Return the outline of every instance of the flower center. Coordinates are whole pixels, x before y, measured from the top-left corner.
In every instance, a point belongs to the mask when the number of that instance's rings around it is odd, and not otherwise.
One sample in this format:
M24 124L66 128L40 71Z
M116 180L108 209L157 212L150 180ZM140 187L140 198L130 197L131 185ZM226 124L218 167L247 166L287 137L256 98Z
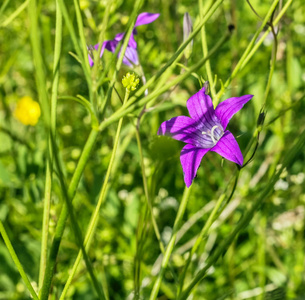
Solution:
M223 135L224 133L222 126L218 125L214 125L211 129L211 130L204 131L200 132L203 134L201 135L206 135L210 137L214 145L214 147Z

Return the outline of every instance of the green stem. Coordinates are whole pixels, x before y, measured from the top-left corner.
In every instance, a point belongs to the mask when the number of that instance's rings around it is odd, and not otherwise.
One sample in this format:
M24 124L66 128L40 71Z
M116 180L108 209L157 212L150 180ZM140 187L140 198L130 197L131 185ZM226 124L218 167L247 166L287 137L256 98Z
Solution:
M86 108L90 114L91 118L91 124L92 128L98 129L99 122L95 114L93 109L93 105L86 99L82 96L81 95L77 95L77 97L69 96L62 96L58 97L58 100L70 100L78 102Z
M257 42L251 51L247 56L243 62L241 66L241 69L245 66L255 53L260 46L271 31L271 27L269 27ZM275 19L272 23L273 26L276 26L279 22L291 4L293 0L288 0L287 2L279 13Z
M38 24L38 17L36 0L30 0L28 7L28 12L30 20L30 35L32 47L34 65L35 69L35 76L37 88L39 96L40 104L42 108L44 123L48 131L50 127L50 109L46 85L46 78L44 70L44 66L42 57L41 52L42 54L40 35Z
M300 136L297 142L287 151L279 170L275 172L271 179L268 182L267 186L262 191L259 195L257 199L253 204L251 208L245 213L243 215L237 225L229 236L219 245L215 251L209 258L205 267L197 273L197 274L191 282L183 292L178 299L179 300L187 299L193 288L205 277L207 272L210 267L216 263L220 256L222 256L227 250L229 246L233 241L239 232L245 228L249 223L261 205L272 193L274 189L274 185L278 180L282 172L295 158L303 149L305 142L305 130L300 135Z
M145 208L144 213L140 208L138 219L138 221L136 233L136 252L134 258L134 264L133 268L134 272L133 276L134 280L134 299L132 300L139 300L140 298L140 281L141 263L141 259L143 254L144 242L145 238L143 237L146 235L147 231L148 223L146 219L148 216L148 208L146 205Z
M105 177L98 201L88 227L84 241L84 245L87 251L89 250L93 235L97 224L99 219L100 208L104 200L108 186L108 183L112 168L116 155L122 125L123 121L123 117L119 121L114 142L112 154L110 160ZM71 283L76 272L83 255L82 251L79 251L78 255L72 269L69 273L69 275L62 293L60 297L60 300L64 299ZM126 102L129 96L129 90L126 89L125 98L124 97L123 107Z
M266 25L270 19L279 1L280 0L274 0L267 13L261 25L254 35L247 47L242 56L235 67L233 71L221 90L219 91L217 95L217 99L219 99L231 82L233 78L235 78L238 73L251 50L252 50L253 46L259 35L263 30Z
M138 118L138 123L136 127L136 136L139 153L142 177L145 196L147 202L147 206L151 219L156 237L158 241L161 252L164 254L165 250L164 246L161 240L161 237L158 226L153 213L153 208L150 196L148 190L147 180L145 172L144 160L141 141L140 138L139 128L140 116ZM142 234L137 234L137 252L135 258L135 285L134 296L135 300L139 299L140 295L140 291L139 290L140 286L139 282L140 280L141 258L140 251L142 250L139 244L143 237L144 231L143 226L138 226L138 230L142 230L142 232Z
M267 240L266 233L266 224L267 220L265 215L260 215L260 219L258 221L258 231L259 235L258 235L257 256L257 261L259 268L258 272L259 278L259 286L261 289L262 293L258 296L257 300L261 300L265 299L266 272L266 238Z
M17 9L3 22L0 26L1 27L5 27L9 25L28 5L30 0L27 0L19 6L18 9ZM2 8L1 6L1 10L2 12ZM1 16L1 11L0 14Z
M52 131L50 131L50 138L53 156L57 170L61 188L64 198L65 202L65 206L70 215L71 219L72 228L74 232L77 243L84 255L86 266L95 288L98 294L99 299L103 299L103 293L102 293L97 280L93 271L90 261L87 256L83 243L81 231L79 227L75 217L71 199L66 188L65 183L62 167L60 163L58 154L58 150L54 136L52 135ZM48 263L53 261L54 257L52 255L52 249L51 247L50 258L46 266L45 276L43 284L41 291L41 300L47 300L49 296L49 292L51 284L53 274L53 270L50 271L48 268Z
M99 46L97 51L95 52L94 50L94 57L92 58L94 62L92 69L91 76L92 74L92 90L93 96L94 98L93 103L97 102L97 92L99 85L98 81L97 83L98 77L99 63L100 55L102 47L105 37L105 31L106 33L109 17L110 11L114 0L110 0L107 4L104 15L103 14L102 28L101 33L100 33L98 42ZM96 104L99 106L99 103Z
M147 103L152 100L156 98L163 93L168 90L172 87L184 80L196 70L200 68L212 55L216 53L219 48L227 41L231 33L228 31L211 50L206 58L202 58L199 62L184 73L178 76L174 79L168 83L159 88L159 89L152 92L148 95L139 99L136 103L130 105L130 101L137 99L135 96L131 97L126 106L123 108L118 109L115 113L106 120L105 120L100 124L99 129L101 131L108 127L111 124L127 114L131 113L137 109L143 107ZM145 87L144 88L144 92L149 85L150 79L146 85L141 88Z
M116 65L115 71L113 74L107 93L106 100L101 110L101 111L102 118L105 112L106 107L108 104L110 100L115 83L117 80L117 75L121 67L126 50L132 33L133 31L136 20L137 14L140 8L143 4L143 0L137 0L135 4L134 5L134 9L130 17L127 28L128 28L126 33L124 36L123 43L121 47L119 42L115 52L115 55L117 55L118 51L121 51ZM125 106L123 107L122 105L123 111ZM128 103L131 100L129 99Z
M92 87L92 83L90 74L89 63L87 57L85 59L83 53L78 43L78 41L74 28L73 24L70 18L70 16L67 10L64 0L58 0L64 19L69 31L74 47L78 57L79 60L80 58L81 63L85 76L88 85L89 91L89 93ZM79 26L80 26L79 22L81 22L81 18L76 10L77 16L78 27Z
M202 27L210 18L221 4L224 0L217 0L205 15L203 19L199 23L197 26L189 36L188 38L179 48L168 61L153 77L148 80L146 84L141 87L135 94L134 96L129 99L128 106L132 105L134 102L139 101L139 99L145 92L145 90L157 80L160 79L164 80L162 74L170 67L179 60L182 55L184 50L188 45L200 31ZM220 45L212 49L207 57L202 59L203 63L199 64L198 62L197 66L200 67L209 59L214 52L213 51L214 49L217 50ZM192 68L192 72L195 70ZM176 84L170 86L174 86ZM171 74L167 75L170 76Z
M216 205L217 206L218 206L217 210L214 209L209 218L209 219L205 225L207 225L207 223L209 223L208 227L204 226L203 230L202 230L200 235L193 247L185 268L183 274L180 287L180 292L183 287L183 282L185 275L187 267L188 267L191 260L192 256L195 252L197 250L199 243L200 245L201 240L206 234L213 221L214 217L211 220L210 218L214 212L216 213L220 206ZM275 41L272 55L271 66L269 74L268 81L265 94L264 105L265 105L268 95L270 89L271 81L275 66L277 49L277 41L275 33L273 31ZM239 171L237 174L237 178L235 182L234 188L229 198L231 199L234 192L239 174ZM248 144L252 144L252 141ZM210 220L211 222L208 221ZM263 278L262 281L263 283Z
M90 75L90 68L88 59L88 55L87 46L85 38L83 22L82 23L82 18L78 0L74 0L74 5L76 13L76 17L81 43L82 57L84 58L82 59L84 72L86 75L89 93L89 98L91 103L93 103L92 83L92 79Z
M46 167L46 176L45 185L43 213L42 230L41 252L39 272L38 289L40 291L43 283L46 266L47 257L48 249L49 225L50 207L51 203L52 183L52 173L51 158L49 154L48 157Z
M43 218L42 233L41 254L39 274L39 290L41 289L43 282L46 265L47 258L49 226L50 205L51 201L52 182L53 164L53 157L51 149L48 161L47 159L46 177L45 192L44 203ZM51 130L54 137L56 133L56 118L57 96L58 92L59 72L59 66L61 49L62 35L62 17L60 9L57 1L56 6L56 21L55 44L54 55L53 76L53 80L51 100ZM50 140L49 143L50 146Z
M50 289L54 271L58 252L62 236L65 228L65 224L68 217L69 212L66 204L64 204L55 230L55 234L53 240L50 250L49 257L46 265L45 276L41 292L48 295ZM81 176L88 160L92 149L95 143L96 139L98 135L98 130L92 129L90 134L87 140L78 163L69 186L68 191L68 195L69 199L73 199L75 195Z
M210 83L209 87L211 92L212 98L214 101L215 99L217 103L216 96L216 92L214 83L214 79L212 74L210 62L208 59L205 64L206 71L209 83ZM206 36L205 26L202 26L201 31L201 39L202 43L203 57L207 57L208 53L208 49L207 45ZM201 18L203 18L205 14L203 6L203 0L198 0L199 4L200 19ZM206 5L207 7L206 11L208 11L213 2L213 1L210 0Z
M136 132L136 136L138 147L140 159L141 169L142 173L142 177L145 195L147 202L147 203L151 217L153 226L157 240L158 240L161 252L164 253L165 250L161 238L160 232L155 218L153 214L153 208L151 199L149 195L147 183L146 173L145 171L144 160L141 142L140 138L139 129L137 128Z
M46 275L43 285L42 290L46 294L50 290L53 274L55 268L56 260L59 249L60 244L63 234L65 228L65 224L68 217L68 210L66 205L64 205L62 210L56 227L55 234L51 247L48 261L46 267ZM68 191L68 197L73 201L80 179L86 164L89 158L92 149L94 145L99 132L93 127L85 145L82 154L80 158L76 169L73 175ZM59 0L59 3L69 30L76 50L81 59L81 53L76 37L74 30L65 6L63 0ZM123 56L120 56L116 66L116 70L113 76L108 93L110 95L113 86L116 80L116 75L122 64ZM128 33L122 49L122 53L124 53L127 47L128 41L132 32L131 28ZM137 5L133 14L133 19L135 20L139 5Z
M9 0L5 0L2 4L0 10L0 17L9 3L11 1Z
M181 276L178 297L182 291L185 277L188 268L192 260L192 258L194 254L197 250L199 246L207 235L209 230L214 222L222 212L226 206L226 204L228 204L232 198L236 189L237 184L240 172L238 169L236 176L234 173L235 178L233 186L230 194L226 199L226 195L227 191L224 191L224 192L218 199L215 206L212 211L207 220L204 226L196 240L192 248L182 274ZM230 183L233 178L232 176L228 184L230 184ZM224 202L225 198L226 200L225 203Z
M0 221L0 232L2 236L8 250L20 274L24 282L30 293L35 300L39 300L39 299L30 282L20 262L12 245L5 229L1 220Z
M212 224L215 219L215 216L218 211L224 200L226 195L222 194L219 198L209 217L200 233L195 242L189 254L188 259L184 267L183 272L179 281L178 296L179 296L182 291L185 277L188 268L192 260L192 258L194 254L197 250L202 240L206 235Z
M58 178L60 182L61 188L64 198L66 206L68 209L70 217L72 227L77 243L80 248L83 255L86 266L92 281L95 289L100 299L105 299L104 294L102 291L94 273L91 263L87 255L83 242L82 234L74 213L74 207L73 209L71 198L69 198L68 192L64 181L64 177L61 165L59 159L58 154L58 150L54 138L51 133L51 140L52 148L54 155L54 159L58 174ZM43 291L41 295L41 300L47 300L49 295Z
M265 106L267 101L268 95L270 90L271 84L272 79L275 67L276 61L277 51L278 45L276 32L275 34L273 25L271 25L272 27L271 29L273 34L274 40L274 42L272 52L272 56L270 64L270 68L267 85L266 88L264 97L264 101L263 106Z
M83 25L81 13L78 1L74 0L74 6L76 13L76 17L79 33L80 38L81 42L81 45L83 57L82 61L87 62L84 67L85 68L86 68L88 73L90 73L90 67L88 61L88 54L86 40L85 41L84 27Z
M189 196L191 189L192 185L190 188L185 187L185 188L180 206L174 223L172 235L168 245L167 246L161 265L161 269L158 276L156 281L155 282L149 299L151 300L155 300L157 298L161 283L170 258L175 245L178 230L181 224L182 220L186 207Z

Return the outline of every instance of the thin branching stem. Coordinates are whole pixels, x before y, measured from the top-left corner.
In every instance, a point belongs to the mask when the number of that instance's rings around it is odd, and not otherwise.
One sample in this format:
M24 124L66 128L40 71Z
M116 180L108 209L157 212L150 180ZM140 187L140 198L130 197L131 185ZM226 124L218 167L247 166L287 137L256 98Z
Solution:
M12 258L24 282L33 299L38 300L40 300L39 299L24 270L22 265L19 260L15 251L9 238L1 220L0 221L0 233Z
M51 203L52 183L53 164L52 151L51 147L49 146L49 154L47 162L46 173L45 193L44 200L43 220L42 229L41 256L40 260L39 279L39 290L41 289L43 282L46 265L48 249L49 223L50 207ZM55 38L54 55L53 76L53 80L51 100L51 130L54 137L56 136L56 118L57 96L58 92L59 72L59 66L61 50L62 34L62 17L60 9L57 1L56 3L56 27Z

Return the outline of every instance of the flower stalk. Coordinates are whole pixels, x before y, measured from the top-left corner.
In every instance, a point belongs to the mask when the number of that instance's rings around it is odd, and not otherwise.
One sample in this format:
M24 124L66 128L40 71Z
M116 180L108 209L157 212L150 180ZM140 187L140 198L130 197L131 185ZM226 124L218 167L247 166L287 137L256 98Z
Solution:
M0 233L12 258L28 290L33 298L33 299L38 300L40 300L39 299L36 293L27 276L21 264L13 247L5 229L1 220L0 221Z
M181 202L178 210L174 224L171 238L166 248L165 254L164 254L161 265L161 269L157 278L154 284L149 300L154 300L157 298L158 294L161 284L163 278L169 262L172 253L174 248L177 236L178 231L181 225L182 220L185 212L189 196L191 191L191 187L189 188L185 187Z
M177 300L183 300L187 299L193 289L205 276L210 267L214 265L217 261L227 250L229 246L233 241L239 232L245 228L249 223L258 209L261 205L270 195L274 190L274 186L280 177L282 172L295 158L302 150L305 144L305 130L300 135L300 136L296 143L287 151L282 161L281 168L280 168L274 172L266 186L258 196L252 207L243 214L238 223L231 233L217 248L214 252L209 258L205 267L198 272L190 283L185 289Z
M45 187L44 202L43 217L42 232L41 253L39 273L39 290L41 289L43 282L47 259L48 249L49 225L50 208L51 202L52 184L53 162L53 157L52 150L50 146L51 141L49 140L48 144L49 152L46 169L46 178ZM55 40L54 55L53 76L53 80L51 100L51 127L50 129L54 138L56 135L56 117L57 97L58 93L59 71L60 56L61 52L62 32L62 15L57 1L56 3L56 27Z
M85 236L84 243L85 250L88 251L90 247L91 243L99 218L100 208L104 201L107 191L109 187L108 183L116 155L119 142L120 135L123 121L123 117L119 121L114 141L113 149L104 180L100 193L99 197L98 202L93 213ZM67 280L59 300L65 299L67 293L78 267L80 262L83 257L83 252L79 251L78 255L71 270L69 274L68 280ZM128 76L128 80L124 80L126 86L125 95L123 105L124 106L128 99L131 89L138 84L137 78L132 76Z

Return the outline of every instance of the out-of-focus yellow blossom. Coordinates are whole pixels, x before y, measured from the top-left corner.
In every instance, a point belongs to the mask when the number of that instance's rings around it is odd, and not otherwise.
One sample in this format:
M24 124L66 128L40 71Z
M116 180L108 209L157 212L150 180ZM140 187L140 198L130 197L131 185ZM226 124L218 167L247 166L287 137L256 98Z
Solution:
M35 126L37 123L41 114L41 112L39 104L30 97L29 96L25 96L20 99L17 103L16 110L15 108L14 114L15 118L25 125L28 125Z
M127 16L122 16L121 18L121 22L124 26L125 25L128 23L129 17Z
M80 0L79 5L80 5L80 9L83 10L87 9L90 5L89 1L87 0Z
M122 81L123 86L128 90L130 91L134 91L139 83L139 78L134 74L127 73L123 78Z

